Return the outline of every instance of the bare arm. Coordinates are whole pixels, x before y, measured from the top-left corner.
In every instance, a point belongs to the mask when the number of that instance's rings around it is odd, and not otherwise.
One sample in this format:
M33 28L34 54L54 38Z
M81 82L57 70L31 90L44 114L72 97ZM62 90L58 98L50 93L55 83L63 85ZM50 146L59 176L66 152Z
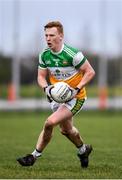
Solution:
M77 87L81 89L82 88L89 82L90 82L90 80L94 77L95 73L94 69L92 67L88 61L87 59L81 67L80 66L80 70L83 74L83 77L81 81L77 86Z
M48 74L48 70L46 69L38 69L38 73L37 80L40 87L43 88L47 86L48 86L48 82L47 82L46 78Z

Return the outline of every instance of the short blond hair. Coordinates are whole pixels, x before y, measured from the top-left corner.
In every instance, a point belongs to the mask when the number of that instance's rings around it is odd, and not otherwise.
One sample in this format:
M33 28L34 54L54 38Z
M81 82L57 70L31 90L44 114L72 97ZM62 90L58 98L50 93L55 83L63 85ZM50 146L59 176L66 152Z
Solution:
M44 26L44 30L46 30L48 28L56 27L59 33L60 33L64 34L63 27L63 25L58 21L53 21L48 23Z

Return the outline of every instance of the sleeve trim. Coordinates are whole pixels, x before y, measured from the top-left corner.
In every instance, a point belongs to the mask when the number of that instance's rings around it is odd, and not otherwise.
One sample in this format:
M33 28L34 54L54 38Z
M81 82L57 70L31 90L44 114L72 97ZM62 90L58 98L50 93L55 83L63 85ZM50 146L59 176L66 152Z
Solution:
M74 67L78 69L79 67L80 69L80 67L86 60L85 56L82 61L76 66Z
M41 69L47 69L47 67L43 66L43 67L39 65L38 64L38 68Z

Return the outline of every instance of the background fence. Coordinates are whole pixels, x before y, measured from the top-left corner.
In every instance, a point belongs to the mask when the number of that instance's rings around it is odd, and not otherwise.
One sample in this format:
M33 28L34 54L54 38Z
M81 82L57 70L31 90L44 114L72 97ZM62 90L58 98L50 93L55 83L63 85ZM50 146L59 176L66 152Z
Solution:
M83 52L83 53L88 59L96 71L96 76L88 86L87 85L88 97L86 108L99 108L104 109L108 108L121 109L122 107L121 99L122 95L122 22L122 0L112 1L107 0L91 1L73 1L65 0L56 2L54 1L37 1L7 0L5 1L1 0L0 3L0 56L0 109L12 109L16 108L18 103L18 108L30 107L30 100L33 108L41 108L40 103L40 99L45 97L39 88L37 84L38 55L41 50L42 51L46 44L45 43L43 31L43 27L49 20L58 20L63 23L65 32L65 42L76 47ZM47 109L48 105L46 105Z

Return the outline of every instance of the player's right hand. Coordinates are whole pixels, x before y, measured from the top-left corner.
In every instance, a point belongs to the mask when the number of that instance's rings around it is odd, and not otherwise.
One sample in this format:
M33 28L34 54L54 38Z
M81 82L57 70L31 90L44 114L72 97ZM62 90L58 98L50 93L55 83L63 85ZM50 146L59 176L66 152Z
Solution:
M51 89L55 86L51 85L46 86L44 89L45 94L46 92L47 100L50 102L54 101L53 100L51 96Z

